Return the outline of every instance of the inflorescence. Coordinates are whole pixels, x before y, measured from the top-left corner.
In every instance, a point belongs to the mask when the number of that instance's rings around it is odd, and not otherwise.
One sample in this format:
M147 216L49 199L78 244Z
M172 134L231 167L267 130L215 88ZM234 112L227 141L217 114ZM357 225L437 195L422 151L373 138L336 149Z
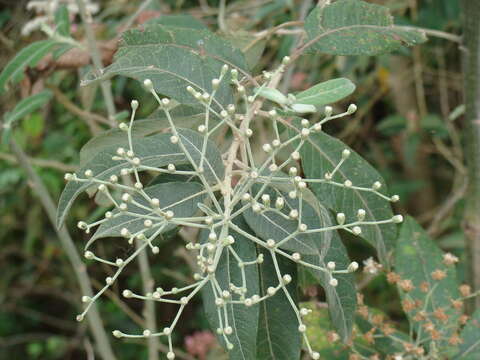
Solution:
M192 170L178 170L174 164L157 168L144 165L136 154L132 139L132 128L138 104L134 99L131 103L132 113L129 123L122 123L118 126L128 136L128 148L119 147L112 160L127 161L129 165L107 179L97 179L93 170L87 170L82 174L65 174L65 180L94 184L111 202L116 210L107 211L103 219L89 224L80 220L78 227L88 233L95 227L117 216L128 215L143 220L143 229L134 232L125 226L120 233L130 244L138 242L136 249L125 259L107 260L99 257L90 250L85 251L85 258L102 262L117 270L105 280L105 286L92 297L83 296L82 300L86 305L83 313L77 316L78 321L82 320L92 304L118 279L123 269L148 247L154 254L158 254L159 248L154 242L168 225L185 226L209 232L207 242L187 242L186 247L197 258L198 272L193 275L194 283L184 287L165 290L159 287L151 293L141 295L125 288L122 293L124 297L179 305L177 314L169 326L157 332L146 329L141 334L127 334L117 330L113 331L113 336L129 338L167 337L169 346L168 359L175 359L172 343L172 334L185 308L193 297L203 289L211 288L217 309L219 327L216 332L222 336L228 349L234 348L230 338L234 331L229 321L226 308L227 304L238 304L251 307L281 292L287 297L298 320L298 331L302 333L307 351L314 360L321 356L311 348L303 319L310 311L297 307L286 287L292 280L292 275L280 271L277 258L281 256L301 265L328 274L328 286L338 286L337 274L354 272L360 266L355 262L340 270L334 262L329 262L323 267L305 261L300 253L285 251L280 247L302 232L311 234L340 229L359 236L364 226L402 222L401 214L382 220L368 220L366 210L358 209L356 221L347 222L345 214L337 213L335 225L310 229L302 220L303 195L311 183L324 183L357 191L370 192L387 201L398 202L398 196L386 196L380 192L381 182L375 182L369 187L356 186L352 181L336 182L333 176L350 157L350 149L342 150L341 159L332 171L325 174L323 179L310 179L301 177L298 165L301 148L312 133L322 131L322 124L355 113L356 105L350 105L346 112L334 115L332 107L325 107L323 119L314 124L306 119L301 120L301 128L292 127L276 110L263 111L261 93L273 86L288 62L288 57L273 73L264 72L264 84L248 95L247 90L240 80L238 71L224 66L218 78L212 80L212 94L189 85L185 90L206 108L204 122L197 128L203 139L200 159L193 156L183 142L169 110L170 99L158 97L150 79L144 80L144 87L154 96L169 122L172 144L177 144L185 156ZM139 175L140 171L197 176L207 200L198 205L197 217L179 218L172 210L172 204L162 207L162 199L152 198L147 193ZM232 232L238 233L254 243L272 258L279 284L268 288L265 294L248 296L245 268L249 266L262 266L264 255L260 254L254 259L242 259L232 246L236 240ZM298 223L297 230L280 241L269 239L265 241L237 226L233 220L248 209L258 214L274 212ZM207 143L219 129L226 127L232 132L233 140L228 151L224 154L225 176L213 183L207 179L205 170ZM264 157L260 164L252 149L251 140L254 132L250 125L255 118L269 118L273 127L273 140L263 145ZM223 289L217 279L217 268L222 254L230 252L242 272L242 282ZM239 103L222 106L214 96L222 83L228 79L238 95ZM274 199L265 192L271 183L282 183L290 186L288 197L298 200L299 208L290 208L287 200L280 194ZM297 133L286 140L281 138L279 123ZM288 158L280 160L280 151L293 147ZM149 213L138 213L130 209L141 208ZM137 200L139 196L146 201L141 203ZM253 185L260 189L253 192Z

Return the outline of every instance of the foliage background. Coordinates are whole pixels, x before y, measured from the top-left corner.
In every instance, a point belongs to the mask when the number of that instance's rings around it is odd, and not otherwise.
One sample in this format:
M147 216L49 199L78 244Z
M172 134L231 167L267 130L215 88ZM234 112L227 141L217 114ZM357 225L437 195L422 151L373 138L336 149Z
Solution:
M412 214L427 229L441 247L465 259L463 232L461 226L465 180L461 142L462 82L459 43L431 37L426 44L387 55L374 57L332 57L324 54L301 58L284 87L296 92L318 82L340 76L350 78L358 87L349 100L355 102L359 109L355 116L329 124L327 131L343 140L377 167L385 179L392 193L399 194L402 200L396 204L396 212ZM80 294L69 264L60 247L56 234L31 189L24 173L16 164L5 145L0 145L0 340L0 359L82 359L91 351L85 325L74 321L80 305ZM34 160L37 170L55 200L64 186L63 173L76 169L80 147L92 136L88 126L68 105L72 103L84 111L106 115L100 90L79 87L79 81L89 66L56 71L42 66L29 70L26 78L15 90L1 95L0 106L2 115L28 94L48 86L54 89L55 101L24 119L13 135ZM313 2L289 0L227 1L227 25L235 39L246 32L256 33L284 22L298 20L303 3ZM388 6L400 24L412 25L459 34L461 30L460 7L456 0L376 0L371 2ZM0 13L0 69L23 47L43 36L39 31L25 37L20 34L22 25L34 15L26 10L27 1L3 1ZM157 282L173 286L183 283L190 273L188 259L177 247L174 240L164 245L151 268ZM95 18L96 37L109 44L121 26L141 5L143 1L100 1L101 11ZM367 274L358 274L368 304L383 310L396 320L401 328L405 323L395 289L381 276L373 278ZM169 13L191 13L216 30L218 1L172 1L153 1L137 20ZM201 332L209 327L197 302L189 311L176 334L176 347L185 351L185 358L193 358L190 336L210 340L209 335ZM132 97L139 99L143 116L153 109L153 102L135 81L118 77L112 82L117 111L126 110ZM271 37L256 70L260 70L280 60L295 43L296 34L279 34ZM110 296L113 300L102 299L100 309L108 329L129 321L134 329L134 321L119 308L115 291ZM113 346L124 360L146 358L145 346L113 340ZM74 208L68 227L74 228L74 219L91 217L92 202L84 197ZM373 254L372 250L357 242L350 242L349 247L351 258L360 262ZM157 314L159 324L170 318L174 311L164 304ZM305 301L320 299L318 288L312 287L302 295ZM104 269L89 269L90 276L100 284ZM106 251L116 250L120 254L126 250L116 243L105 243ZM128 276L129 285L136 288L140 282L139 276L132 272ZM81 233L71 231L80 250L86 240ZM210 359L220 359L218 350L213 344L207 353ZM126 303L133 313L142 313L137 303ZM464 281L464 269L460 265L459 278ZM82 28L74 36L83 40Z

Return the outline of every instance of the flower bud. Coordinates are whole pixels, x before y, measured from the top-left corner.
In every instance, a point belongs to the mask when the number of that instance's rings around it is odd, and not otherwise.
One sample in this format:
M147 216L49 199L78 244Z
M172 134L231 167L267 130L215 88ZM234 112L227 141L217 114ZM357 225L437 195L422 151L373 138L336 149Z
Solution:
M354 104L350 104L347 110L348 115L349 114L352 114L356 112L357 108L358 107Z
M153 89L153 84L151 80L149 79L145 79L143 83L145 87L148 91L152 91Z

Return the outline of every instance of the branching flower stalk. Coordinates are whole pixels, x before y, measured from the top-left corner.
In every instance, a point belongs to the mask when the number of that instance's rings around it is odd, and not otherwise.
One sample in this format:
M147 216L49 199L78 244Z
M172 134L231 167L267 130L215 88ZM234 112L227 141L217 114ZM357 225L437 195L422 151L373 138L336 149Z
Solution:
M313 350L306 335L306 326L303 319L310 311L297 306L286 286L292 282L292 275L281 271L278 256L328 275L328 286L336 287L339 283L335 275L353 272L359 267L354 261L345 268L337 268L337 264L331 261L322 266L305 261L300 253L286 250L285 246L296 237L342 229L354 235L360 235L364 226L402 222L402 215L377 221L366 218L366 210L358 209L357 220L348 222L344 213L336 214L336 224L309 228L304 222L304 210L309 183L323 183L363 192L370 192L387 201L396 202L399 196L388 197L380 192L381 182L376 182L370 187L357 186L350 181L338 182L333 180L335 174L349 158L351 152L345 148L338 165L322 179L303 178L299 169L300 151L311 134L322 131L322 125L329 121L355 113L356 107L352 103L345 112L333 115L333 108L326 106L322 120L312 125L307 119L301 120L301 128L295 128L277 110L263 111L259 108L264 102L256 100L272 84L271 79L278 83L288 61L287 57L280 67L272 73L264 72L264 83L249 94L236 70L224 65L218 78L212 80L212 94L190 87L185 89L206 108L204 121L197 129L202 138L200 149L192 148L189 140L176 125L169 109L170 99L159 97L149 79L144 81L145 88L154 96L169 122L171 134L170 141L186 159L187 168L178 169L173 162L164 167L148 166L137 156L132 132L138 102L133 99L130 122L120 124L128 139L128 149L119 147L111 159L130 164L106 179L99 179L92 170L86 170L83 175L65 174L65 180L93 185L110 200L114 209L106 212L104 219L88 224L80 220L78 227L88 233L95 227L121 216L128 216L143 223L140 229L126 226L119 233L131 244L137 241L140 245L126 258L110 260L98 257L90 250L85 251L85 257L111 266L117 270L105 280L105 286L93 297L84 296L82 300L86 305L83 313L76 317L80 322L92 305L119 277L125 267L147 248L157 255L160 250L156 242L158 236L172 226L185 226L199 229L206 235L205 239L187 243L185 247L196 255L199 272L193 275L195 282L185 287L166 290L159 287L152 293L138 294L129 289L122 290L124 297L179 305L178 312L169 326L158 332L147 329L138 334L127 334L115 329L113 335L120 338L166 337L169 345L168 360L175 359L172 343L172 334L190 300L201 291L211 291L215 300L219 326L217 330L229 350L234 346L230 340L234 330L229 322L227 304L236 304L251 307L281 293L287 298L295 314L307 351L314 360L321 356ZM163 198L153 198L145 188L139 173L145 171L158 175L165 174L186 175L197 179L203 189L172 204L164 204ZM259 215L271 213L298 224L296 230L281 240L263 239L241 228L233 221L249 209ZM264 253L271 257L278 281L277 285L268 287L265 294L247 296L249 287L245 268L263 265ZM208 149L212 136L224 126L230 130L234 139L224 156L225 174L219 177L208 157ZM252 150L251 139L254 134L251 123L266 115L273 126L273 141L262 146L266 159L259 163ZM225 289L218 280L218 264L225 253L231 253L241 272L241 283L231 283ZM242 258L232 245L237 241L231 232L242 235L242 241L251 240L263 253L258 252L256 258ZM215 100L217 90L224 81L230 81L238 96L239 103L224 105ZM193 199L205 199L197 203L196 215L184 217L175 213L174 208ZM281 124L296 134L284 140L280 129ZM120 183L121 176L133 176L133 186ZM287 159L282 159L282 150L293 149ZM275 199L266 190L274 188ZM298 201L298 207L292 207L291 199Z

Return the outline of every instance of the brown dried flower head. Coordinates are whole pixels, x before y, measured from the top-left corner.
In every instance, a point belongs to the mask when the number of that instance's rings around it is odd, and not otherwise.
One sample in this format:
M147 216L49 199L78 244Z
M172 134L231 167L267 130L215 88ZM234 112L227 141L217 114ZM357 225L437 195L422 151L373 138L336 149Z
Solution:
M431 273L432 278L435 280L439 281L445 278L447 274L446 273L446 272L440 269L437 269Z
M450 253L445 253L443 256L443 263L447 265L448 266L456 264L459 260L456 256Z
M460 284L459 290L461 294L461 295L465 297L470 295L471 293L471 288L470 286L466 284L462 284L461 286Z
M404 280L399 281L398 285L403 291L408 292L412 291L415 288L411 280L407 279L402 279Z
M397 273L393 272L389 272L388 274L387 272L387 281L391 284L396 284L401 279L399 275Z

